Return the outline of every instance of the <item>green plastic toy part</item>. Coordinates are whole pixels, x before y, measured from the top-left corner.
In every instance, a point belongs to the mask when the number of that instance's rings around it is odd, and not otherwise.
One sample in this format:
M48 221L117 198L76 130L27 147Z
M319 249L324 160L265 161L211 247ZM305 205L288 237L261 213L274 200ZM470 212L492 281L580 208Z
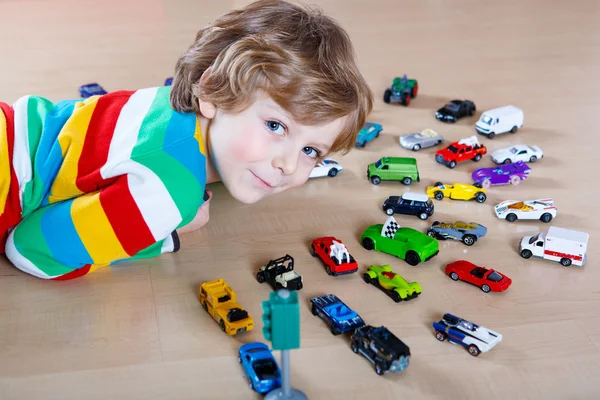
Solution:
M296 349L300 347L300 311L297 291L279 290L271 293L268 301L262 302L263 313L262 318L264 325L262 331L266 340L271 342L273 350L279 350Z

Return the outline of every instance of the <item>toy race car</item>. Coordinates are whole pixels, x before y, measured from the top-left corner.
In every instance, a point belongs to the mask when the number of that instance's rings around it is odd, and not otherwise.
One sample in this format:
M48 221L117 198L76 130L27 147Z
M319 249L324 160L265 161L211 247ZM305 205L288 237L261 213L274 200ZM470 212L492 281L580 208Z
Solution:
M438 110L435 115L437 119L443 122L448 122L453 123L463 117L467 116L471 116L475 114L476 109L475 105L472 101L468 100L452 100L443 107Z
M444 139L440 134L435 131L431 129L424 129L423 131L419 132L412 133L401 136L400 135L399 142L403 148L415 151L419 151L420 149L425 148L431 147L442 143Z
M427 231L428 235L439 240L446 240L450 239L462 241L465 245L470 246L474 244L479 239L485 236L487 232L487 228L483 225L471 222L472 223L467 223L459 221L452 223L447 223L435 221Z
M486 193L486 189L481 187L480 184L472 185L457 183L448 185L441 182L437 182L432 186L427 187L426 192L429 197L437 200L441 200L445 197L457 200L470 200L474 199L479 203L485 202L487 198Z
M80 86L79 91L81 97L84 98L88 98L97 95L103 95L107 94L107 91L101 86L97 83L89 83L91 84L87 84Z
M436 334L436 338L440 341L447 339L452 343L461 345L467 348L467 349L472 356L477 356L482 352L487 352L500 343L502 339L502 335L496 332L475 324L471 322L448 313L447 312L439 322L433 322L433 328Z
M455 262L447 264L445 268L445 272L453 281L461 280L472 284L481 288L482 291L486 293L493 292L502 292L509 288L512 282L510 278L497 271L478 266L468 261L460 260Z
M435 154L435 160L439 163L443 164L451 168L455 168L456 165L467 160L479 161L487 152L485 145L480 144L476 136L470 136L472 137L464 138L451 144L445 148L438 150Z
M262 266L257 273L256 278L259 283L268 282L271 287L275 290L283 289L294 290L301 290L303 286L302 278L294 269L294 261L293 257L288 254L278 259L270 260L267 264Z
M543 158L543 152L538 146L516 145L514 146L497 150L491 153L492 160L497 164L505 164L514 163L520 161L534 163L539 159Z
M379 134L383 129L382 125L377 123L371 122L367 122L363 128L359 132L356 139L355 147L365 147L366 144L379 136Z
M324 176L335 177L343 168L337 161L331 158L327 158L317 163L310 173L309 178L324 177Z
M384 103L400 103L406 106L410 105L411 99L417 98L418 90L418 82L414 79L408 79L406 74L401 77L393 78L392 87L387 89L384 93Z
M338 335L344 333L352 332L356 329L365 325L364 321L356 312L351 309L334 294L329 294L311 298L311 311L313 315L318 316L328 325L333 335Z
M473 171L472 176L473 181L479 184L486 189L492 185L504 185L508 184L517 185L523 180L527 179L532 169L525 163L520 161L512 164L501 165L494 167L480 168Z
M390 216L385 224L378 224L367 227L361 237L361 243L365 249L379 251L393 255L404 260L410 265L414 266L422 262L428 261L439 253L439 245L438 241L414 229L407 227L400 227L392 215Z
M500 203L495 206L494 209L496 216L501 219L505 219L510 222L514 222L518 219L527 220L540 220L546 223L550 222L557 214L557 209L552 198L545 198L547 199L527 200L523 201L511 200L507 200Z
M199 300L202 306L219 325L224 332L231 336L241 332L250 331L254 328L253 320L249 315L236 301L236 295L232 288L222 279L218 279L213 281L202 283L200 286Z
M376 327L370 325L366 325L355 330L351 337L351 348L354 353L361 354L374 364L375 368L375 372L379 375L383 375L388 372L400 372L406 369L409 365L411 353L409 347L384 326Z
M238 359L246 375L250 387L258 393L263 394L267 393L282 386L281 371L270 349L266 344L259 342L251 342L243 345L239 348L238 355Z
M350 274L356 272L358 269L358 264L349 252L347 248L342 242L342 241L334 237L329 236L315 239L313 241L310 248L310 252L313 257L319 257L324 263L327 274L335 276L345 274Z
M422 289L419 283L415 282L409 282L397 273L394 273L389 265L377 266L373 265L368 267L368 270L363 274L363 278L366 283L371 284L383 291L397 303L404 300L405 301L413 299L417 297L422 293Z
M425 220L432 216L435 208L430 198L426 195L421 193L406 192L399 196L389 196L384 202L382 206L383 211L388 215L392 215L395 213L416 216L422 220Z

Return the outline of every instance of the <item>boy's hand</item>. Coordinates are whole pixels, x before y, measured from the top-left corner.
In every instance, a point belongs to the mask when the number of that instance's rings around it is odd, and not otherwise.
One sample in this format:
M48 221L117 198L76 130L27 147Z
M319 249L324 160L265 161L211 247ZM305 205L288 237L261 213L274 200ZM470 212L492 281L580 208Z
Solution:
M210 201L212 198L212 193L209 189L205 192L208 196L208 199L202 204L193 220L188 224L177 230L178 234L190 232L199 229L208 223L209 219L209 213Z

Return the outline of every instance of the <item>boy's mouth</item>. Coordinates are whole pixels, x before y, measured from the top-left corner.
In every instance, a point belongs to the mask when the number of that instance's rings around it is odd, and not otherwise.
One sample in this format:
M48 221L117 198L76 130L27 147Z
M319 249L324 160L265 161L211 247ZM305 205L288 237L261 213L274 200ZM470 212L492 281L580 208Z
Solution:
M268 182L261 178L257 175L254 172L250 171L252 175L256 178L258 185L264 189L272 189L276 186L274 185L272 185Z

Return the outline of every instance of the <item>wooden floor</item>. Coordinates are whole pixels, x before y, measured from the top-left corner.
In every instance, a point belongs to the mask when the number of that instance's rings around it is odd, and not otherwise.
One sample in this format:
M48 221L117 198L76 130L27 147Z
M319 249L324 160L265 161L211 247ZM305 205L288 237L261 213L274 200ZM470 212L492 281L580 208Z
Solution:
M484 399L600 399L600 277L598 236L598 111L600 104L600 7L596 1L470 1L322 0L317 3L346 27L354 41L362 70L377 96L371 119L385 126L381 138L339 159L345 168L337 177L311 180L303 187L248 207L234 202L219 183L211 186L215 193L209 226L182 239L182 250L177 254L103 270L73 282L49 282L28 277L0 259L0 399L71 399L253 399L236 359L236 351L242 343L263 339L260 329L236 338L226 337L196 301L199 283L222 277L236 290L240 302L262 326L260 302L267 298L271 289L254 281L254 273L263 262L290 253L305 281L301 297L302 348L292 352L292 384L313 399ZM110 91L161 85L172 72L177 57L193 39L196 31L217 15L248 1L172 0L89 1L76 0L0 0L0 99L11 103L24 94L38 94L57 100L76 98L78 85L96 81ZM471 248L457 242L440 242L440 255L416 268L385 254L365 251L358 242L362 229L387 219L380 207L386 196L400 194L409 188L397 183L370 184L365 178L366 165L382 156L416 156L422 179L409 190L422 192L435 181L470 183L470 173L477 167L493 165L488 155L478 164L467 162L452 170L433 162L434 148L414 154L398 146L398 135L431 127L451 141L474 134L474 117L449 126L435 120L433 112L451 98L472 99L480 111L512 103L525 111L525 126L516 134L481 140L492 150L518 143L536 144L546 152L543 160L532 166L531 178L516 187L493 187L485 204L445 201L436 202L436 221L472 220L488 226L488 235ZM335 337L308 309L309 298L326 293L335 293L372 325L385 325L412 348L411 366L401 374L378 377L369 361L352 353L347 338ZM519 257L517 240L549 227L539 222L508 223L495 218L492 205L506 199L527 199L553 196L560 212L551 225L589 232L591 239L586 266L565 268L556 263ZM360 274L332 279L307 251L311 239L327 234L342 238L362 267L387 263L408 279L422 283L423 296L400 305L362 281ZM503 333L505 339L490 352L473 359L462 347L436 341L430 325L447 311ZM459 258L497 269L513 278L513 286L503 294L486 294L471 285L450 280L443 272L444 265ZM382 95L394 76L406 74L419 80L420 95L408 108L383 104ZM432 223L398 215L399 223L424 231Z

